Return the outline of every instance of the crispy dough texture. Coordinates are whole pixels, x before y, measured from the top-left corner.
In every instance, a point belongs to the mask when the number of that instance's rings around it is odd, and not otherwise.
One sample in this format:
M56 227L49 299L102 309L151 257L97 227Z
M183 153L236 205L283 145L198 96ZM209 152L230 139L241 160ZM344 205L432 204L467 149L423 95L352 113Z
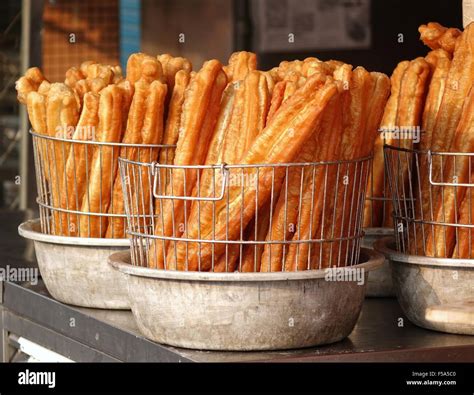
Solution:
M92 159L93 149L93 145L79 144L71 144L71 148L66 165L66 189L68 193L61 196L62 200L61 205L69 210L80 210L83 198L86 188ZM84 95L84 102L80 117L75 131L72 140L93 140L98 125L99 95L95 93L89 92ZM77 236L79 233L78 227L79 221L78 215L72 214L68 214L69 227L68 232L68 236Z
M468 258L471 259L474 255L474 249L472 229L467 227L460 227L457 236L457 242L452 257L455 258L464 259ZM474 202L474 197L472 194L472 188L468 188L461 202L458 202L459 206L457 224L473 224ZM474 178L471 173L470 181L471 183Z
M203 164L210 139L218 116L220 99L227 83L227 79L220 63L216 59L206 62L197 74L186 91L181 118L181 124L174 161L174 165ZM174 204L169 200L165 200L160 208L164 221L159 220L155 229L155 235L170 235L177 234L178 230L173 226L174 215L179 216L183 211L183 201ZM190 171L186 173L186 190L184 186L184 175L182 171L175 174L172 181L167 189L167 193L182 196L190 196L196 181L197 173ZM168 246L165 242L157 241L150 246L149 267L164 268L165 254Z
M27 103L27 97L29 93L37 91L41 83L46 80L40 69L36 67L32 67L26 71L25 75L21 77L16 82L15 87L17 91L17 98L20 103L25 104Z
M410 62L404 73L401 81L399 101L396 115L395 126L401 128L414 128L421 126L421 121L425 97L426 97L431 70L430 65L421 57ZM411 165L410 158L406 158L402 155L399 155L400 161L400 168L393 168L392 173L397 175L403 182L398 184L399 188L398 192L399 196L403 196L407 190L408 185L415 180L409 180L409 168ZM409 149L413 148L413 138L395 140L391 139L390 144ZM385 226L389 226L393 225L393 220L391 214L393 210L392 202L387 202L385 209Z
M444 186L442 194L437 195L434 217L434 221L438 222L455 223L458 216L458 211L465 212L461 208L461 203L465 196L470 200L467 192L468 188L464 187L456 187ZM474 90L472 87L470 93L465 102L461 118L456 130L453 142L450 148L451 152L474 152ZM473 182L470 179L470 157L462 156L458 156L455 161L453 157L446 158L443 171L444 181L455 180L458 184L463 184ZM451 257L455 248L456 240L456 231L453 226L447 227L441 226L434 226L434 241L436 250L435 255L441 257ZM463 231L459 232L459 239L465 237L466 227ZM460 249L462 256L466 256L465 247ZM468 223L464 217L462 223Z
M46 102L46 120L48 135L54 137L66 138L71 130L75 129L78 119L78 108L76 99L71 89L62 83L53 83L49 90ZM51 196L54 207L61 208L67 208L62 206L61 196L66 192L65 185L65 169L70 147L69 143L56 141L48 141L48 152L50 156L49 164L51 185ZM68 231L67 214L57 211L53 211L53 224L54 234L59 235L67 235Z
M287 162L293 160L301 148L304 142L314 130L331 98L338 92L339 86L329 77L324 79L315 77L309 80L301 90L289 99L272 121L260 134L243 159L242 164L270 163ZM245 227L253 217L255 212L255 197L256 189L250 186L246 189L245 198L240 193L240 187L230 187L229 196L229 222L227 222L226 203L226 197L217 204L216 212L215 238L223 241L228 233L229 239L236 239L240 233L241 226ZM196 270L200 267L204 270L210 270L213 252L219 256L226 247L222 245L211 246L207 243L200 248L200 261L195 247L191 245L189 249L189 270ZM269 198L272 184L271 171L262 169L259 173L258 181L259 189L259 204L264 205ZM201 226L201 237L209 239L214 234L212 220L208 217ZM180 266L181 261L178 256L178 269L182 270L186 268ZM293 132L298 129L297 135ZM290 140L293 144L288 144Z
M142 144L142 131L145 120L146 106L147 97L149 96L149 84L142 80L135 82L134 90L134 94L131 105L125 133L122 139L122 143L133 144ZM122 186L120 174L117 172L113 186L112 197L108 213L113 214L124 214L124 202L122 192ZM106 232L105 237L110 238L123 238L125 235L125 222L123 218L117 217L115 218L110 218ZM135 148L121 147L119 156L131 160L137 160L138 150Z
M242 80L246 77L249 72L257 69L257 61L256 54L251 52L243 51L235 52L230 56L228 65L224 66L224 70L227 76L229 82L233 82L237 81Z
M434 50L440 48L450 53L454 52L457 40L462 33L459 29L453 28L448 28L444 27L438 23L434 22L431 22L426 25L421 25L418 29L420 33L420 40L426 45L430 48Z
M84 196L80 211L95 213L107 213L110 201L117 168L118 149L107 146L96 147L94 152L91 164L89 180ZM99 109L99 124L96 139L100 142L120 142L122 139L122 107L123 91L115 85L109 85L100 92ZM85 215L81 215L79 230L81 237L104 237L107 229L107 218L103 216Z
M150 84L150 93L146 103L146 111L142 131L142 144L153 145L162 143L164 129L164 121L165 105L167 94L167 85L159 81L155 81ZM148 168L142 167L136 183L140 186L133 191L132 202L137 205L136 212L143 217L139 217L138 224L142 230L152 225L151 218L147 217L154 212L154 203L151 197L153 182ZM158 158L159 152L159 148L147 148L139 150L137 161L147 163L155 162Z
M401 83L404 74L409 65L409 61L403 61L398 64L393 73L390 79L391 83L391 93L385 107L380 127L381 131L389 131L396 126L396 120L400 95ZM384 155L383 151L384 135L380 133L380 137L375 140L372 174L369 178L369 184L367 190L367 197L385 197L388 190L388 185L385 181L384 176ZM382 201L370 201L370 205L365 212L365 216L366 226L390 226L389 222L384 223L384 205ZM385 142L390 145L394 143L389 132L385 137Z
M147 55L143 53L133 53L129 58L127 62L126 73L126 78L134 85L138 80L143 79L145 82L150 83L156 80L163 82L165 82L162 65L157 58Z

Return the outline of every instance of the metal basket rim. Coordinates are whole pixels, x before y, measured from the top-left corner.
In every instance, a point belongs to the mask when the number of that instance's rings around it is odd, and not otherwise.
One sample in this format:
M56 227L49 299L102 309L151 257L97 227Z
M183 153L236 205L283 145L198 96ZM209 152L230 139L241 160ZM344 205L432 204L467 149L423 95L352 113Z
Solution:
M111 213L89 212L64 208L56 207L43 202L38 195L36 199L36 203L40 206L52 211L75 215L93 216L94 217L121 218L126 219L127 217L126 213L123 214ZM144 215L139 217L145 217Z
M225 163L205 165L185 165L163 164L156 162L142 162L120 157L118 158L119 164L122 163L146 167L170 168L171 169L175 168L180 169L221 169L224 167L228 169L236 168L241 169L241 168L282 167L297 167L295 166L305 167L318 165L325 165L346 164L366 162L374 158L372 154L361 158L346 160L312 162L303 162L299 163L295 162L281 163L272 163L250 164L229 164Z
M399 147L392 145L388 144L384 144L384 149L389 149L389 150L405 152L419 154L424 154L428 156L474 156L474 152L454 152L440 151L424 150L414 149Z
M76 144L84 144L102 146L123 147L146 148L176 148L176 145L158 144L139 144L133 143L111 142L102 142L87 140L79 140L67 138L63 138L40 134L30 129L29 133L36 138L54 141L61 142Z
M354 235L341 237L337 237L322 239L281 240L229 240L221 239L223 240L207 239L191 239L183 237L163 236L132 231L127 228L126 233L133 238L137 238L175 242L181 242L201 244L219 244L248 246L261 246L277 244L283 244L287 245L292 244L311 244L324 243L347 242L356 241L363 238L365 234L364 230L361 228L360 232Z
M409 224L416 224L434 226L452 227L457 228L474 228L474 224L453 223L445 222L433 221L421 219L417 219L409 217L407 217L399 215L394 215L394 220L397 220L397 224L404 221L408 223Z

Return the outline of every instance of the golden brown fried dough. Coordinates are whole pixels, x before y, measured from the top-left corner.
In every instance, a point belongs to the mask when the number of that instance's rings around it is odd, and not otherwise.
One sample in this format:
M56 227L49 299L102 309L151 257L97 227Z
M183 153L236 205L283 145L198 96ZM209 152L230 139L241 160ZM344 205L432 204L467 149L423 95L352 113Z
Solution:
M83 198L86 188L94 149L92 145L86 144L71 144L71 149L69 153L66 165L66 178L65 187L68 192L61 195L61 206L74 211L80 210ZM78 123L72 139L90 141L94 139L98 125L99 95L95 93L89 92L84 95L84 103ZM79 232L78 226L79 222L78 214L68 214L68 236L77 236Z
M181 128L175 153L174 164L179 165L200 164L204 162L208 146L218 116L220 100L227 81L226 77L222 70L222 65L216 60L212 60L205 63L202 68L197 74L186 91L181 118ZM173 228L173 216L181 214L184 205L182 201L174 204L169 200L165 200L160 210L163 216L163 222L159 220L154 231L156 235L176 235L179 229ZM172 194L180 196L190 196L196 181L197 173L189 171L186 175L186 191L184 187L184 172L176 172L170 185L167 189L168 194ZM167 244L159 241L151 244L149 267L163 268L165 261L164 256L167 249Z
M127 144L142 144L142 130L144 125L146 109L146 103L149 93L149 84L142 80L140 80L135 83L134 95L132 101L125 133L121 142ZM111 214L122 214L125 212L124 207L124 202L122 192L122 186L120 174L117 173L114 180L111 203L108 212ZM125 222L123 218L117 217L110 219L108 225L105 237L110 238L123 238L125 235ZM121 147L119 156L131 160L137 160L138 149L133 147ZM136 185L134 181L129 181L134 185Z
M338 92L338 85L330 78L326 79L312 78L296 93L284 105L271 122L260 134L243 159L242 164L275 163L292 161L298 153L307 137L313 132L328 102ZM206 218L201 226L201 237L207 239L214 237L219 240L224 240L227 236L233 240L237 238L242 227L246 227L255 214L255 199L256 189L254 185L249 185L243 198L240 187L230 187L230 196L217 204L216 211L217 215L214 229L211 218ZM220 256L226 247L221 244L214 246L207 244L200 247L200 263L195 246L189 246L189 270L196 270L200 267L204 270L208 270L211 266L213 253ZM272 184L271 170L261 169L257 182L259 187L259 204L263 206L267 201L270 195ZM229 214L224 208L229 201ZM181 259L178 255L178 268ZM243 206L244 212L240 213ZM291 139L292 144L288 144Z
M459 30L454 28L448 28L444 27L438 23L434 22L431 22L426 25L421 25L418 29L420 33L420 40L426 45L432 49L436 49L441 48L450 53L454 52L457 39L463 33Z
M227 76L229 82L233 82L237 81L242 80L246 77L249 72L257 69L257 61L256 54L250 52L245 51L235 52L230 56L228 65L223 68Z
M456 130L453 142L450 148L451 152L474 152L474 90L472 87L470 93L465 102L461 118ZM455 223L460 207L468 188L464 187L457 187L445 186L442 193L435 197L436 202L434 216L434 221L446 223ZM449 157L445 159L444 164L443 173L445 182L452 182L460 184L465 184L473 181L469 180L472 167L472 162L470 165L470 157L464 156L459 156L455 158ZM434 226L434 240L436 256L443 257L451 257L456 243L456 229L451 226L446 227L442 226ZM459 234L459 238L465 236L464 233Z
M19 102L23 104L27 104L27 97L29 93L37 91L41 83L46 80L39 68L34 67L27 70L24 76L23 76L16 82L15 87L17 91L17 97Z
M119 151L116 147L104 146L98 146L94 151L91 166L89 180L84 196L81 207L81 211L85 212L107 214L112 193L117 167L117 160ZM122 139L122 107L123 91L115 85L109 85L100 92L99 111L99 124L96 138L98 142L120 142ZM103 216L85 215L80 215L80 237L104 237L107 229L107 217Z

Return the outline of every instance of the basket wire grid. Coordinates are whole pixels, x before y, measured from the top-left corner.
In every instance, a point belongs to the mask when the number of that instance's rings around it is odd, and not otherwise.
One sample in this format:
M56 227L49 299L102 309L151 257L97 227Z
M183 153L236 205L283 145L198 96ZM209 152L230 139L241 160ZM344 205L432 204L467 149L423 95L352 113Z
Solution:
M117 200L123 200L121 186L116 186L118 156L121 155L147 161L156 159L161 150L165 153L165 159L168 152L173 146L100 142L92 140L75 140L68 138L42 135L31 130L37 186L41 231L46 234L66 236L122 238L126 236L124 231L126 218L126 213L118 208ZM121 194L117 195L116 188Z
M370 170L368 184L366 194L366 198L364 212L364 228L369 228L392 227L391 218L391 207L392 198L390 194L384 162L380 163L377 160L380 154L382 160L384 155L383 148L386 142L385 134L381 133L379 137L381 139L380 146L378 140L374 148L374 156L373 163ZM377 185L380 181L379 178L382 178L381 183L381 188ZM381 165L381 169L377 167Z
M119 166L122 183L129 235L131 239L131 256L133 265L172 270L211 271L229 272L290 271L354 265L358 263L361 238L365 193L371 157L356 160L313 163L263 164L255 165L196 165L182 166L143 162L119 158ZM142 209L147 201L149 206L147 210ZM163 262L154 266L155 261Z
M385 170L383 173L383 187L382 191L376 191L374 187L375 181L374 173L372 168L369 174L369 182L365 201L364 228L383 227L387 222L388 206L392 199L389 192Z
M388 182L393 204L394 229L398 252L442 258L472 258L471 244L473 227L472 211L474 179L472 172L474 153L448 152L435 152L401 148L385 144L384 153Z

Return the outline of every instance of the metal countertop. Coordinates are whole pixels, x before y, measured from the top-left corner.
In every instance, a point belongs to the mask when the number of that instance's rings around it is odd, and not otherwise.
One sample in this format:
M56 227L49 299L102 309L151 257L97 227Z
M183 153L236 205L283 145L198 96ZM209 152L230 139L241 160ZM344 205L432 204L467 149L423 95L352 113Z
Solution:
M0 284L1 297L0 302L2 337L0 345L4 344L3 360L9 359L7 343L16 337L22 336L76 361L135 361L185 362L298 361L327 361L350 362L355 361L378 362L452 361L461 362L474 362L474 337L440 333L419 328L410 323L403 314L396 300L391 298L366 299L358 322L354 330L348 338L338 343L314 348L286 351L260 352L223 352L188 350L161 345L148 340L140 334L130 311L119 311L90 309L65 305L51 298L42 281L35 285L5 282ZM16 228L24 218L24 214L5 214L0 212L2 227L0 231L0 266L33 266L25 258L29 246L16 234Z

